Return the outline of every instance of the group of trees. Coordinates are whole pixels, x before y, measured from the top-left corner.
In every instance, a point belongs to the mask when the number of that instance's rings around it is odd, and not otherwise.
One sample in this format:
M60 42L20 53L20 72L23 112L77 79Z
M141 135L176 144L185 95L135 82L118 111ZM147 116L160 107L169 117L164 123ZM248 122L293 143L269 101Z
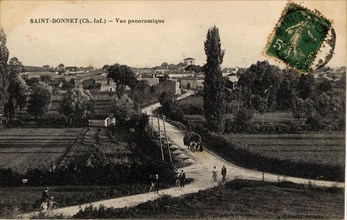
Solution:
M41 115L48 110L51 101L52 95L51 88L46 84L42 82L33 83L29 86L25 80L18 75L22 72L23 67L22 63L15 57L8 60L9 56L9 52L6 46L6 35L3 29L1 27L0 32L0 53L1 57L0 62L0 79L1 83L0 90L0 107L3 111L7 121L11 123L16 117L17 111L21 111L28 103L28 112L36 117Z
M325 79L315 79L312 74L299 74L286 70L282 70L275 66L270 65L266 60L253 65L245 71L245 73L240 75L239 84L241 90L240 94L243 105L246 109L251 109L255 112L263 113L269 111L292 111L293 117L299 119L307 119L306 122L312 125L312 129L319 129L320 125L329 117L329 121L333 123L338 119L341 126L342 121L340 119L344 112L344 108L345 104L344 97L339 97L334 94L332 87L329 81Z
M312 125L312 129L319 129L320 126L328 117L331 123L335 121L343 127L344 123L345 100L344 97L337 97L332 90L332 86L328 80L317 80L310 74L298 74L291 71L281 69L276 66L271 65L266 61L258 62L252 65L246 70L239 74L240 78L238 83L239 89L232 91L230 86L222 76L221 69L221 65L223 61L224 52L221 48L220 38L218 28L214 26L208 30L207 36L204 46L207 62L202 68L205 75L203 98L204 102L203 104L205 116L209 130L216 132L223 132L225 124L224 120L224 116L228 102L237 101L238 105L237 111L233 111L235 114L234 123L245 125L250 123L254 112L258 112L262 114L266 112L279 111L292 111L294 117L298 119L303 118L307 119L306 123Z
M177 101L175 96L174 96L170 93L165 91L165 92L162 93L159 98L159 101L162 107L161 110L164 115L170 119L177 121L184 121L184 114L180 108Z
M88 90L84 90L81 88L75 88L68 90L68 91L64 96L60 103L60 107L59 110L65 117L66 123L67 125L71 125L75 122L80 122L88 118L90 118L91 114L94 113L94 107L95 105L94 100L91 94Z
M148 115L141 113L141 107L146 100L149 94L150 90L150 86L146 82L137 80L135 74L130 67L125 65L115 64L113 65L106 65L103 67L108 73L107 77L115 82L116 86L116 96L113 101L113 114L117 119L117 123L121 126L143 132L145 127L148 123ZM126 88L129 88L129 92L126 93Z

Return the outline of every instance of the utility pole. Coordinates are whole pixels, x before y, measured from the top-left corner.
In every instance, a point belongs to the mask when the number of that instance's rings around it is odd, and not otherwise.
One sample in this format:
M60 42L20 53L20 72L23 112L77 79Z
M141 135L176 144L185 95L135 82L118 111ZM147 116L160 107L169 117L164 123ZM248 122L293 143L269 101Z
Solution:
M170 160L171 164L172 162L172 158L169 144L166 131L165 122L165 117L166 116L162 115L162 119L163 123L164 131L166 141L169 154Z
M159 135L160 145L162 157L163 162L164 160L164 154L162 144L161 134L160 123L159 115L157 116L158 122L158 127Z

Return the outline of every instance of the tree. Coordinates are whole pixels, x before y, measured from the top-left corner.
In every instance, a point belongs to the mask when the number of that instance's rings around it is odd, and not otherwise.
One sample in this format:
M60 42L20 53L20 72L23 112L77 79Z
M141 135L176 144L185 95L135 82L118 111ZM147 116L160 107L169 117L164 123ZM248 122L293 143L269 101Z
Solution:
M150 87L146 81L138 81L135 85L131 92L132 96L132 98L137 105L140 106L141 106L146 103L146 99L150 96Z
M38 116L42 116L43 115L49 111L52 100L52 87L51 87L47 84L43 82L38 82L40 83L34 84L31 88L31 95L29 101L28 109L28 113L35 117L36 120Z
M167 62L163 62L161 65L162 68L167 69L169 68L169 64Z
M187 71L191 71L197 73L201 72L202 70L201 66L197 65L190 65L186 67L185 70Z
M75 80L76 79L72 78L68 81L65 81L65 78L63 81L62 89L67 90L75 88Z
M25 79L28 86L34 86L34 85L39 83L40 81L40 79L36 77L31 77L33 78L27 78Z
M107 69L108 73L107 77L115 82L117 86L116 91L118 98L121 98L124 93L125 87L128 86L132 89L136 86L137 80L135 76L135 74L131 69L131 68L125 65L114 64Z
M117 96L113 101L113 112L117 120L122 124L126 124L131 119L133 114L137 112L137 111L135 108L135 104L134 102L128 95L124 94L119 98Z
M287 77L285 77L280 84L279 88L277 92L276 100L277 104L277 108L282 111L290 109L293 101L294 95L293 89L291 86L291 82L289 78Z
M162 106L162 113L167 117L170 119L178 121L183 121L184 119L184 114L182 110L180 109L177 101L174 96L170 93L165 91L165 92L162 93L159 98L160 103Z
M61 74L65 72L65 68L64 64L60 63L57 67L57 70L59 74Z
M9 56L9 52L6 46L6 35L2 27L0 27L0 112L4 107L5 103L7 102L8 96L9 76L9 74L7 68L7 63Z
M159 101L162 107L163 111L164 114L169 117L169 114L170 112L175 110L174 96L172 94L165 91L165 92L162 93L159 98Z
M103 66L102 69L103 70L107 71L108 67L109 69L109 64L108 66L107 64Z
M50 83L52 82L52 76L48 75L42 75L41 77L40 75L40 80L49 84Z
M330 81L327 79L324 78L320 80L322 81L318 83L317 86L317 90L321 92L328 92L332 90L332 86Z
M7 117L8 121L12 122L13 117L15 117L16 113L16 109L24 107L26 100L26 95L28 91L27 92L28 89L24 81L24 80L19 77L19 73L22 71L23 67L22 63L15 57L12 57L8 63L9 83L7 90L8 94L8 98L5 104L4 109L5 116Z
M238 83L240 85L246 107L249 108L264 112L274 107L276 103L276 93L280 85L282 77L282 71L278 67L271 65L266 61L259 62L259 60L256 64L252 64L245 72L241 74Z
M16 117L16 112L18 109L20 113L27 103L27 99L29 90L29 88L25 81L25 80L20 77L16 76L17 77L10 78L10 83L8 88L9 96L8 101L5 105L5 114L7 118L10 122L12 121L13 117Z
M309 100L309 98L305 100L301 98L296 97L293 99L292 110L293 117L299 120L302 118L306 118L310 116L311 115L315 114L314 103L310 98Z
M323 93L318 94L313 97L314 101L314 107L317 112L323 117L326 117L329 113L333 111L333 105L332 100L325 92L321 92Z
M298 82L296 90L297 96L303 99L306 99L310 97L314 91L315 83L315 81L313 75L309 75L301 74L299 78L299 82Z
M88 90L84 90L81 88L75 88L68 90L68 91L64 96L60 103L60 107L59 111L66 117L66 120L67 124L71 125L73 121L78 122L79 122L90 117L90 116L94 111L94 106L95 104L93 98L91 94Z
M203 66L203 70L205 74L204 83L204 87L203 96L204 104L203 102L205 116L210 130L217 132L224 132L224 116L225 108L224 104L225 100L225 82L223 78L220 65L222 64L224 55L224 51L221 50L221 45L218 27L214 26L208 30L207 37L206 41L204 43L204 47L205 53L207 57L207 63Z
M236 112L233 122L233 123L238 126L248 126L251 121L253 117L253 110L245 107L244 107L240 109Z

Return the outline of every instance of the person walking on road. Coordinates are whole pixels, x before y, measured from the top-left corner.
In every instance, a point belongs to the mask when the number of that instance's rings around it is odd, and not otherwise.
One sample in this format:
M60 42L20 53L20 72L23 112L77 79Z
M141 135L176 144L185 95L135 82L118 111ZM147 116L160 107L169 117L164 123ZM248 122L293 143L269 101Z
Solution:
M159 183L160 185L159 180L159 175L157 174L155 174L155 176L150 175L152 176L150 176L151 180L151 188L150 186L149 192L153 191L158 193L159 189Z
M179 176L179 183L181 188L184 188L185 186L186 175L185 174L183 170L181 170L181 172Z
M160 175L156 174L154 180L153 181L154 185L154 189L157 194L159 193L159 184L160 184L159 180L159 176Z
M222 170L221 168L222 181L225 182L226 181L226 177L227 171L225 166L223 164Z
M217 182L218 178L218 173L215 165L214 168L212 172L212 178L214 182Z

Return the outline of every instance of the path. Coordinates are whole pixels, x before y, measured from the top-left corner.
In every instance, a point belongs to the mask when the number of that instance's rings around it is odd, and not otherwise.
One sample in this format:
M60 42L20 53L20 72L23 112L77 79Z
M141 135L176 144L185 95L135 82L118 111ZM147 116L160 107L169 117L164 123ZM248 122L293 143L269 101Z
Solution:
M205 148L203 152L198 152L194 153L188 150L186 146L183 143L184 132L177 129L169 123L165 123L169 141L175 144L185 154L195 161L194 164L184 168L187 178L192 178L195 180L182 189L176 187L163 190L160 191L159 195L154 193L146 193L112 199L75 206L68 207L55 210L55 213L63 214L65 216L71 216L77 213L80 209L90 205L96 206L103 205L107 207L119 208L136 206L149 200L153 200L158 198L162 195L169 195L174 197L178 197L187 194L195 193L199 191L217 186L219 184L212 181L212 172L213 166L217 166L219 173L222 165L225 165L228 171L227 178L230 179L238 178L256 180L262 180L262 172L237 166L227 161ZM311 180L302 178L290 177L286 177L269 173L264 173L264 180L270 182L276 182L284 179L288 181L300 184L309 184L309 182L315 186L344 188L344 183L338 182ZM153 111L161 105L157 103L143 109L147 114L151 115ZM36 213L30 213L18 216L22 218L28 218ZM177 99L185 98L193 94L192 92L188 92ZM157 125L155 122L153 128L157 130Z

